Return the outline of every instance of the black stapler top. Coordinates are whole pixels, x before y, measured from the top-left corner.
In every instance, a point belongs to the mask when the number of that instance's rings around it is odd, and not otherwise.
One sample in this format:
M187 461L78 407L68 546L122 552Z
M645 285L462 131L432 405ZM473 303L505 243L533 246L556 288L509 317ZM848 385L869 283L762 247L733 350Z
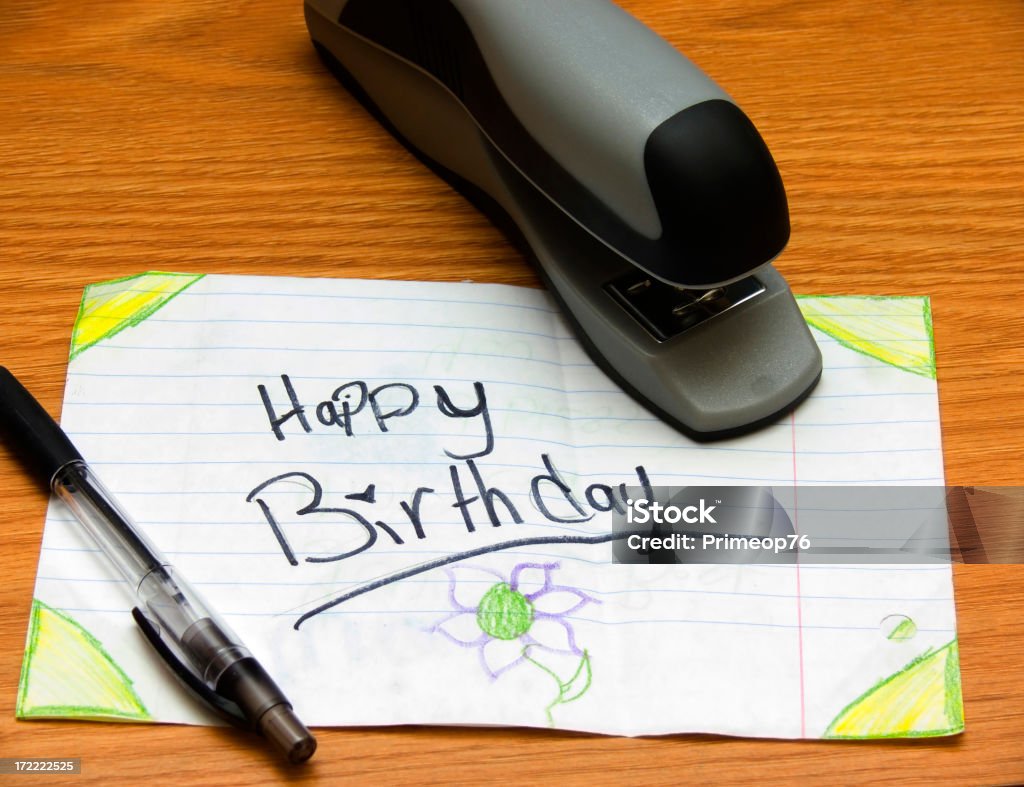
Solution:
M724 91L653 31L605 0L306 0L306 20L314 43L339 78L404 144L520 241L573 322L584 345L603 369L652 410L690 435L703 439L734 434L772 420L809 394L821 374L821 356L784 281L770 264L790 239L786 195L776 164L753 124Z

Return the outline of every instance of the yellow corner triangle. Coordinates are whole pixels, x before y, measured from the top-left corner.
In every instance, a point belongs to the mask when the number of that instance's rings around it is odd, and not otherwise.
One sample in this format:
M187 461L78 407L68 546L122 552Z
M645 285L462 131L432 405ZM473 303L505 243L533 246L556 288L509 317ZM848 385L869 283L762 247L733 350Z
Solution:
M861 738L924 737L956 734L963 731L964 727L957 639L937 650L926 652L896 673L875 685L840 712L824 734L824 738Z
M32 608L29 635L19 688L16 713L19 718L50 717L149 720L150 715L133 688L133 683L105 650L100 642L71 617L35 599Z
M928 299L923 297L842 296L800 296L797 302L808 324L825 333L848 348L914 374L935 378L935 362L930 307Z
M149 272L138 275L90 285L85 290L73 331L70 358L75 358L87 349L125 329L139 324L201 278L203 274L187 274L156 272Z

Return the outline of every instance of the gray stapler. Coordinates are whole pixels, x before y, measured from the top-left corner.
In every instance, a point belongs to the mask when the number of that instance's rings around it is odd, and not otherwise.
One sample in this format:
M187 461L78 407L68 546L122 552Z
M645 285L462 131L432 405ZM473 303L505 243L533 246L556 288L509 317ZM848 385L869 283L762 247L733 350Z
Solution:
M785 248L790 232L787 200L777 166L752 122L719 87L655 33L607 0L305 0L306 23L316 48L343 84L415 155L480 208L531 256L592 357L613 379L659 416L693 437L707 439L736 434L774 420L807 396L821 377L821 355L783 278L768 264Z

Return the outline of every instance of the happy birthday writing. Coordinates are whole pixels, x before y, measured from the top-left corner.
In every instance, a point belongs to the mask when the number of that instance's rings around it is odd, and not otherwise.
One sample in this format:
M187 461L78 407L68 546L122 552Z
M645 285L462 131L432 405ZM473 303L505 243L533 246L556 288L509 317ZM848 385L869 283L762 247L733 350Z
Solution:
M400 522L375 518L376 484L369 484L363 491L343 495L343 501L327 499L322 481L304 468L278 474L257 485L245 499L258 505L286 559L293 567L300 564L295 550L281 525L282 517L269 501L271 488L299 481L309 491L305 504L285 512L290 516L329 515L340 524L359 527L363 534L359 545L333 553L306 556L305 563L327 563L350 558L372 548L383 539L397 546L431 537L426 509L457 509L469 538L482 526L496 528L524 523L523 513L507 491L487 481L488 466L481 461L495 450L496 442L485 384L479 381L454 387L436 384L427 392L410 383L398 381L372 387L362 380L348 381L309 399L307 390L299 390L289 376L283 373L272 387L261 384L256 388L266 416L266 426L279 442L299 440L312 433L335 435L341 440L357 440L362 436L388 433L402 420L427 407L437 418L476 423L479 429L478 444L474 450L441 449L450 460L447 483L442 487L419 486L399 503L402 514ZM639 486L651 502L655 497L645 467L635 466L636 478L625 484L592 483L576 491L565 480L551 454L542 451L536 466L538 471L530 480L528 497L534 509L552 524L583 523L602 512L627 510L627 486ZM289 403L286 407L275 406L272 390Z

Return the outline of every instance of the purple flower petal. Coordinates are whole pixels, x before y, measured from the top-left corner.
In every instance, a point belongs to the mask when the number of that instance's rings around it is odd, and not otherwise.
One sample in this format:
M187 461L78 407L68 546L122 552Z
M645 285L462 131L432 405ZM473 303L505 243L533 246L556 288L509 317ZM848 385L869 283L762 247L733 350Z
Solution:
M534 595L543 591L551 585L550 573L559 567L559 563L542 564L538 563L520 563L513 568L509 584L512 589L524 594L531 602Z
M464 647L471 647L482 646L488 637L478 626L475 613L469 612L456 611L433 627L433 632L442 634L455 643Z
M471 566L452 566L444 569L449 578L449 586L448 593L449 601L453 608L465 612L475 612L481 600L488 590L496 584L506 581L505 577L497 571Z
M589 603L600 603L587 594L572 588L560 586L551 586L545 590L538 592L530 599L537 613L555 616L563 616L573 613Z
M523 661L523 653L524 645L518 639L508 640L503 640L491 638L480 647L480 655L481 663L485 671L494 679Z
M573 630L570 624L559 617L537 614L534 619L529 632L530 637L537 645L553 651L581 655L582 651L576 644Z

